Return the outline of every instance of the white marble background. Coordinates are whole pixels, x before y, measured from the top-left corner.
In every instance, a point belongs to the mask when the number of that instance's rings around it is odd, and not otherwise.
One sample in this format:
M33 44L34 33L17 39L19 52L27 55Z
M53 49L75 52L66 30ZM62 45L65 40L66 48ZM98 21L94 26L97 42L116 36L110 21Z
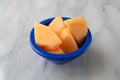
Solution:
M0 80L120 80L120 0L0 0ZM37 55L33 52L29 44L29 34L34 22L36 21L40 21L50 17L57 16L59 16L58 15L70 17L75 17L84 16L87 20L89 27L92 32L93 36L93 40L91 46L87 52L83 55L77 59L67 64L63 65L58 65L48 61Z

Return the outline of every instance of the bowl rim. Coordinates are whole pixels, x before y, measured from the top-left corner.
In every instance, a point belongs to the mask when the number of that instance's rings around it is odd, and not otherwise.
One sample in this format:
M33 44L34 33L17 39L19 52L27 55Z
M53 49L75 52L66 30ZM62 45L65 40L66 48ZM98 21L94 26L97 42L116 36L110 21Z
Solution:
M30 44L32 48L37 54L46 58L60 60L61 59L65 59L73 57L82 55L88 48L92 40L92 36L90 31L88 27L88 31L85 42L83 44L79 49L73 52L66 54L53 54L48 52L44 50L38 46L37 45L35 42L34 37L34 29L33 27L30 33ZM41 24L48 25L55 17L51 18L49 18L44 20L40 22ZM63 20L71 19L67 17L62 17Z

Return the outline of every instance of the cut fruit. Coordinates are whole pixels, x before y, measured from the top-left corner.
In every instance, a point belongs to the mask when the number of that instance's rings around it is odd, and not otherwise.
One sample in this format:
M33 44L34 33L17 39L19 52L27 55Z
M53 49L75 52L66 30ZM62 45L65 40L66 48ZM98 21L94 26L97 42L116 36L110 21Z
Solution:
M54 54L65 54L65 53L60 47L54 50L50 51L47 51Z
M56 54L63 54L70 53L77 50L79 45L79 48L83 43L87 35L88 30L86 20L83 18L82 17L69 19L64 21L63 20L61 16L59 16L55 18L54 19L49 25L50 26L48 26L41 24L35 23L34 28L34 36L36 44L44 50L51 53Z
M55 31L58 35L62 32L65 27L65 25L63 21L61 16L59 16L55 18L49 25L49 27Z
M36 44L42 48L46 49L47 50L54 50L59 47L62 43L62 42L55 32L49 27L46 26L41 24L35 23L34 29L35 39Z
M60 37L63 42L60 47L64 50L62 51L66 51L64 52L68 53L72 52L78 49L78 47L69 29L67 28L65 28L60 35Z
M63 22L65 23L65 24L70 30L78 45L81 45L83 42L87 34L88 29L87 28L87 24L85 19L81 17L79 18L75 18L69 19Z

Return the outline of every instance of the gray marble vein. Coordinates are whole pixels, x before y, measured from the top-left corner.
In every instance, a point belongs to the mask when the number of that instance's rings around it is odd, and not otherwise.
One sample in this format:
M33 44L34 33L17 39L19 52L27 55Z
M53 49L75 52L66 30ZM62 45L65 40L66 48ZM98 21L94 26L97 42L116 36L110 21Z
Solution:
M120 26L120 0L0 0L0 80L120 80ZM73 61L69 63L62 65L55 64L44 59L36 54L35 53L31 48L29 42L29 34L31 29L32 29L34 22L38 22L47 18L55 16L59 16L58 15L70 17L75 17L84 16L86 19L93 36L93 40L91 45L89 49L85 54Z

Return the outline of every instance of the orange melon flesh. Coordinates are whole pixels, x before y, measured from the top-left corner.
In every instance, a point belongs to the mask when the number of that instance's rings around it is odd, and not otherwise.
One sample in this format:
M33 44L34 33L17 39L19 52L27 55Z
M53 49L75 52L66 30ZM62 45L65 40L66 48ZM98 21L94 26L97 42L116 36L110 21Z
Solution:
M47 50L53 50L59 47L62 43L62 42L55 32L50 28L46 26L41 24L35 23L34 28L35 41L37 45Z
M70 30L78 45L81 45L83 42L87 34L87 30L88 32L87 28L87 24L85 19L81 17L79 18L75 18L69 19L63 22L65 23L65 24Z
M50 28L54 30L57 34L58 35L62 32L65 27L65 25L63 21L61 16L59 16L55 18L49 25Z
M56 49L51 51L47 51L54 54L65 54L65 52L59 47Z
M63 42L60 47L64 50L62 51L66 51L64 52L68 53L72 52L78 49L78 47L69 29L66 28L61 32L60 37Z

